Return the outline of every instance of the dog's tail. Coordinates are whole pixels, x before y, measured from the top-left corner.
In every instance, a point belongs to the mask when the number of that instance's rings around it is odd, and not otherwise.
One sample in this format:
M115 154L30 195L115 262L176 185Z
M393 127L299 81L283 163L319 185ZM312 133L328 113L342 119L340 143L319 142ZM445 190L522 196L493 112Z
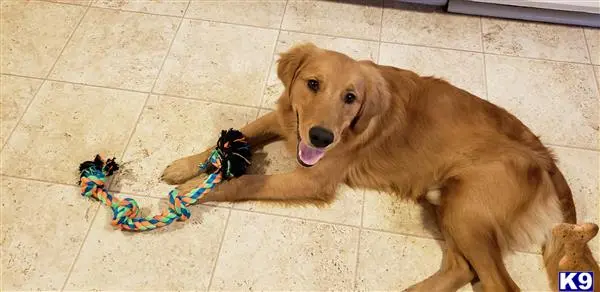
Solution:
M598 233L598 225L591 223L577 224L575 208L571 191L562 173L556 167L549 175L555 190L563 217L563 223L555 225L543 248L543 253L544 263L551 287L555 292L559 287L559 271L567 271L571 272L576 271L594 272L594 291L600 291L600 269L587 243Z

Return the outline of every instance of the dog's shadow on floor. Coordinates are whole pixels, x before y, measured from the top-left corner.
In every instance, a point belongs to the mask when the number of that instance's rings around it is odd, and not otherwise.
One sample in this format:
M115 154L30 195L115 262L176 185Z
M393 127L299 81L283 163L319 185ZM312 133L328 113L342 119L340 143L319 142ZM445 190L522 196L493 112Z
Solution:
M436 213L436 206L431 204L425 200L421 200L416 203L421 206L421 220L423 223L424 228L433 238L437 239L436 242L442 250L445 249L445 243L439 227L439 222L438 217ZM483 291L479 278L476 276L471 282L470 284L466 284L475 292L479 292Z
M272 160L268 159L269 154L262 149L252 153L252 161L248 171L249 174L267 174L267 168L271 165L271 161Z

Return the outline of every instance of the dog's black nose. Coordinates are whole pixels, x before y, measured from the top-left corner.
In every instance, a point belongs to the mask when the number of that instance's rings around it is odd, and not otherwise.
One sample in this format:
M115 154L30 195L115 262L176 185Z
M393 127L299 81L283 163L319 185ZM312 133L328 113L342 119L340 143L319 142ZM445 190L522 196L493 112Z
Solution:
M317 127L312 127L309 131L310 142L316 147L323 148L327 147L329 145L333 142L334 138L334 134L329 130L321 127L315 126Z

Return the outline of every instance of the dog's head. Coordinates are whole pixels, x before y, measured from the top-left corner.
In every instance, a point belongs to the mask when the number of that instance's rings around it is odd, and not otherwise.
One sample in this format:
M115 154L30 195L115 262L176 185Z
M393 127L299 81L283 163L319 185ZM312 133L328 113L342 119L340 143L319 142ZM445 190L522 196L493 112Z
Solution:
M381 97L387 92L383 78L372 62L357 61L343 54L319 48L311 44L303 44L294 47L286 52L281 54L278 63L277 73L279 78L283 83L286 91L282 98L286 98L297 118L298 148L297 158L301 165L308 167L314 165L330 151L346 141L348 137L355 137L369 131L372 126L372 121L384 111L387 102Z

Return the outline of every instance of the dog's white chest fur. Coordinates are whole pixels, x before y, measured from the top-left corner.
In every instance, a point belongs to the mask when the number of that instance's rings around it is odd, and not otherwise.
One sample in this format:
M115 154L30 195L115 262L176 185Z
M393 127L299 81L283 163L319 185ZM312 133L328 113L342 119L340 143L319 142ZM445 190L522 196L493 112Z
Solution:
M441 191L438 189L432 189L428 191L425 196L428 202L431 204L438 206L441 204Z

